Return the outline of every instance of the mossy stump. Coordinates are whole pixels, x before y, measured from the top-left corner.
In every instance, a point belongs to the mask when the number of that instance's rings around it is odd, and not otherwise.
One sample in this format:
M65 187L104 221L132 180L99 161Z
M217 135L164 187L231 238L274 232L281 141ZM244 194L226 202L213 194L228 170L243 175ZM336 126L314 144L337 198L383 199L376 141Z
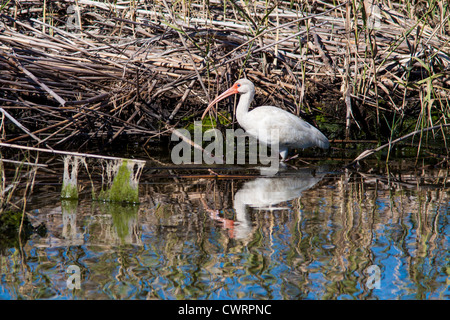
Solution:
M106 173L108 179L106 188L105 190L103 185L97 200L118 202L139 203L139 193L138 182L140 174L144 165L144 163L126 159L117 161L112 164L107 164ZM138 168L135 170L135 165Z

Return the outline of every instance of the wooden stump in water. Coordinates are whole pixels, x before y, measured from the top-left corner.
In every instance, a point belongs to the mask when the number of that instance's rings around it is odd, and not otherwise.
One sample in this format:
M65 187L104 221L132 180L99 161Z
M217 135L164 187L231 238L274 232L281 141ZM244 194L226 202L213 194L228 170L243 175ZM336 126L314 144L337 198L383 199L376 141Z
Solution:
M86 165L84 158L79 156L69 156L64 156L64 164L63 183L61 191L61 198L64 199L74 199L72 200L78 199L78 184L77 186L78 169L80 164L83 163ZM71 170L68 169L71 167Z
M115 159L101 159L103 169L101 190L96 196L94 184L91 177L92 191L92 196L95 200L119 202L139 203L139 179L145 162L140 160L122 159L119 158ZM73 156L69 155L64 158L64 166L63 183L61 193L61 199L78 199L78 187L77 180L80 164L84 165L90 176L87 164L84 157L78 156Z

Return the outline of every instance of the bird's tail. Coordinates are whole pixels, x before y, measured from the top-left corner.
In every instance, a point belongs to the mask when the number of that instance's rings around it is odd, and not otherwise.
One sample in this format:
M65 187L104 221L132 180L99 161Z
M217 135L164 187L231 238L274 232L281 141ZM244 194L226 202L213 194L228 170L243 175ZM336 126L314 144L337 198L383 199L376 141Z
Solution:
M316 145L321 148L324 149L328 149L330 146L329 140L328 139L323 133L318 130L317 129L318 133L316 136Z

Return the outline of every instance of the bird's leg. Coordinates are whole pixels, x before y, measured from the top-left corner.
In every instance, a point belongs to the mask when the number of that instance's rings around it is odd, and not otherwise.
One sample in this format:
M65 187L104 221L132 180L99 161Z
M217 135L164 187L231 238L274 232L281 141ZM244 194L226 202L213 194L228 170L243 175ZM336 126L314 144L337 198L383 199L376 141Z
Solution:
M286 161L286 158L288 154L288 148L284 147L282 147L279 151L279 153L281 157L281 161L284 162Z
M297 154L289 158L287 158L288 154L288 148L286 147L284 147L280 149L281 162L286 162L297 158L298 156L299 158L299 154Z

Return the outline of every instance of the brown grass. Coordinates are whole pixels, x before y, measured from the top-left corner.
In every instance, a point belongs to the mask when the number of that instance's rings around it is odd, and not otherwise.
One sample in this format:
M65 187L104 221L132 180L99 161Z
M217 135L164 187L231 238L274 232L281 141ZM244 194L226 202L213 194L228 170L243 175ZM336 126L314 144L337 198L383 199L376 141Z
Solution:
M332 139L392 139L412 131L447 123L449 111L450 9L447 3L436 1L423 1L413 7L409 2L381 1L376 5L369 1L341 1L336 5L333 1L297 2L238 1L96 1L49 1L10 1L0 12L0 104L22 127L11 125L4 116L2 120L2 142L21 143L32 141L52 147L60 147L70 141L78 143L97 136L110 143L124 134L144 137L148 142L170 133L170 128L191 123L197 118L211 98L240 77L246 77L256 83L258 103L273 104L302 116L316 124ZM232 123L232 114L225 114Z

